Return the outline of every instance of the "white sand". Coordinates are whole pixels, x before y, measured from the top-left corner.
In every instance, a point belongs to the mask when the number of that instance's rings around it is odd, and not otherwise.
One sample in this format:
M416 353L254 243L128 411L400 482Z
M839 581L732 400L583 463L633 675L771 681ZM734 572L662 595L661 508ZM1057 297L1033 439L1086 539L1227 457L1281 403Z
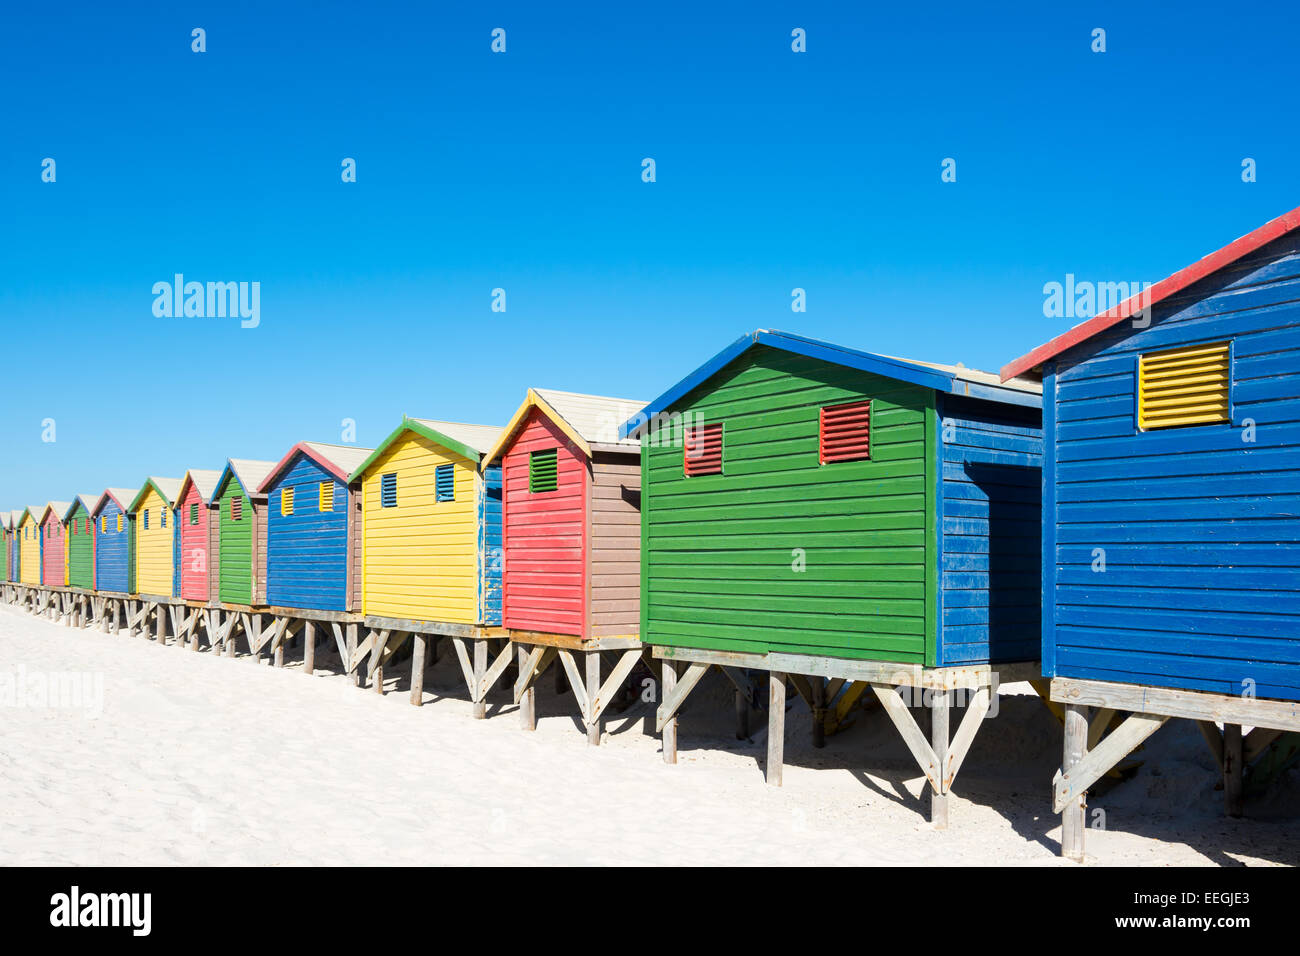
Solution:
M103 709L98 718L70 708L0 706L0 864L838 864L1063 865L1055 855L1060 823L1048 806L1050 780L1058 760L1059 727L1039 702L1023 693L1004 696L1000 716L986 723L959 777L946 833L926 823L920 774L878 709L813 751L803 704L790 711L784 788L768 788L762 778L763 741L734 741L730 693L720 681L701 683L682 717L679 765L663 765L657 738L647 732L650 704L608 720L603 746L590 749L548 673L541 682L538 731L525 734L505 693L493 697L487 720L475 721L449 654L429 673L423 709L408 704L404 674L386 697L352 687L335 672L304 676L299 664L281 669L147 641L73 630L0 605L0 676L75 671L103 679ZM1223 817L1208 753L1191 724L1174 721L1148 742L1141 773L1091 805L1106 810L1109 829L1088 832L1092 864L1295 864L1300 858L1300 783L1294 770L1237 822ZM317 660L338 664L322 645Z

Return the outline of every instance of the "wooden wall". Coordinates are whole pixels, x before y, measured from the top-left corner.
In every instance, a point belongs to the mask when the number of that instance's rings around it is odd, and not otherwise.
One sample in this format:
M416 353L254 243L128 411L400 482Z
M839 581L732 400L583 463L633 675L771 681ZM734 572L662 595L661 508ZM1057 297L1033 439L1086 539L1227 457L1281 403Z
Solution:
M1058 357L1045 380L1045 479L1043 665L1046 674L1267 697L1300 700L1300 433L1300 237L1292 233L1158 304L1146 329L1124 322ZM1231 341L1231 422L1142 431L1135 420L1136 369L1139 355L1147 351L1218 341Z
M503 583L504 626L519 630L578 635L586 634L588 605L586 562L589 484L588 461L581 450L572 447L566 435L540 411L533 409L517 432L502 461L504 578ZM534 494L529 491L529 457L531 452L557 448L557 490Z
M635 635L639 632L641 467L639 451L634 449L626 453L595 452L592 459L590 495L591 535L589 553L591 636Z

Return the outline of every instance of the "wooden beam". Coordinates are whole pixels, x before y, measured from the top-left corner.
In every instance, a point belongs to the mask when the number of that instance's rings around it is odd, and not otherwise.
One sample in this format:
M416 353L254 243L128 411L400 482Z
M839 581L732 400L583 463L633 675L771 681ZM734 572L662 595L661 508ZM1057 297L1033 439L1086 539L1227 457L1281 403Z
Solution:
M1112 708L1117 710L1259 727L1289 731L1300 731L1300 702L1250 698L1204 692L1057 677L1052 680L1051 697L1058 702Z

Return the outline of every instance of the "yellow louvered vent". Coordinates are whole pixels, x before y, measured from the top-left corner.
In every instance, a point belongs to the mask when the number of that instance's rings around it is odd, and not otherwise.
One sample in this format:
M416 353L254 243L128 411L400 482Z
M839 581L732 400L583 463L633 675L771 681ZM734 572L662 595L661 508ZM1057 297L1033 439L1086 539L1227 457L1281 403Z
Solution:
M1229 422L1230 353L1229 342L1199 345L1144 354L1139 361L1138 405L1139 427L1143 430Z

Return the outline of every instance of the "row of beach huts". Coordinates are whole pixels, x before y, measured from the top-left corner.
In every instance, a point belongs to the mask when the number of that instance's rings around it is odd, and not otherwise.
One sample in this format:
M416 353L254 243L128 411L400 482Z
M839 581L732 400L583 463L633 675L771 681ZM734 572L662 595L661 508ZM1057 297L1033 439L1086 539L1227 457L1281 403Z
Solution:
M281 665L291 640L311 673L318 643L333 647L351 680L383 690L383 669L410 646L412 703L420 703L428 659L447 640L479 718L496 683L510 681L524 727L533 728L535 683L551 667L566 682L593 745L611 705L642 666L658 679L656 726L667 762L676 762L678 711L710 667L734 684L739 732L766 710L768 781L780 784L788 689L807 699L815 744L868 702L888 715L926 778L933 823L946 826L949 792L1001 682L1030 680L1063 724L1063 764L1051 787L1066 856L1083 859L1085 795L1171 717L1196 720L1222 772L1228 813L1240 814L1244 780L1285 769L1300 753L1300 212L1296 209L1007 365L999 374L879 355L772 330L746 334L650 402L531 388L505 428L406 417L376 449L302 441L274 462L229 458L224 466L51 501L2 514L4 600L77 626L146 635L233 656L240 645Z

